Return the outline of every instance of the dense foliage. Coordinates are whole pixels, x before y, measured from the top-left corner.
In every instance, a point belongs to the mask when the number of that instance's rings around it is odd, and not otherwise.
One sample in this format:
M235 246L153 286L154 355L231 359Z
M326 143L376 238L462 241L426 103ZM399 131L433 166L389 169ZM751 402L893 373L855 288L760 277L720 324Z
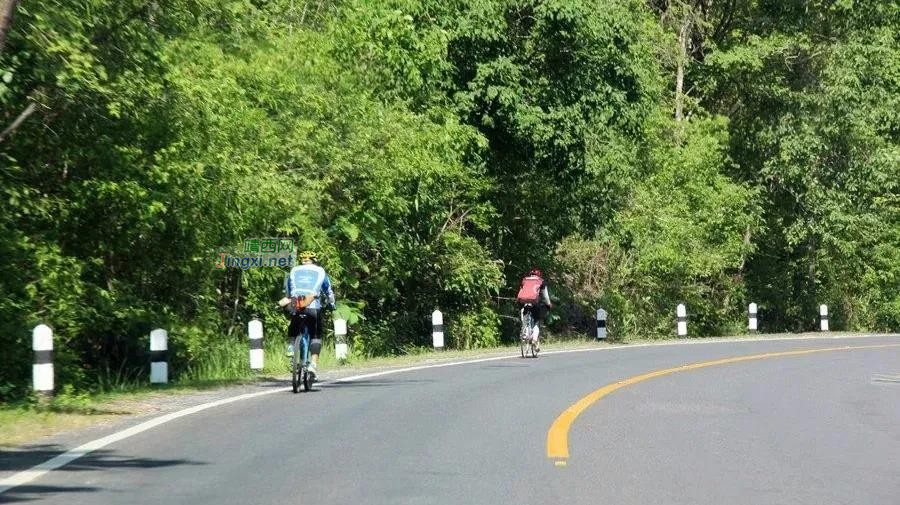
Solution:
M42 321L55 329L59 381L83 388L106 387L145 372L147 336L153 326L170 328L177 370L197 372L220 349L239 349L250 317L265 319L268 336L278 338L286 323L277 308L284 268L216 269L215 259L253 237L289 237L321 254L353 329L355 352L368 355L398 352L429 343L429 314L438 306L447 316L450 345L465 348L494 345L511 336L501 323L521 274L535 264L548 272L559 305L552 328L585 330L596 306L609 309L614 337L672 335L674 306L688 304L694 336L741 331L748 301L758 302L764 331L812 329L820 302L831 306L833 328L878 330L900 329L900 8L895 1L525 0L3 0L4 11L14 12L0 54L0 258L0 398L22 394L30 376L30 328Z

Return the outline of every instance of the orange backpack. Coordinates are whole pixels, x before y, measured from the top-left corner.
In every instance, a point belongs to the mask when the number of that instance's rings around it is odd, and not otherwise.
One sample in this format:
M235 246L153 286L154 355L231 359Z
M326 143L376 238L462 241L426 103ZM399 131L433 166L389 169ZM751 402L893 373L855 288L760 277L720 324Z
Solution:
M316 299L316 295L300 295L302 296L292 297L292 303L295 311L301 311L308 307Z
M521 284L517 297L518 302L524 304L534 304L538 302L540 294L540 290L543 284L543 279L536 276L528 276L523 278Z

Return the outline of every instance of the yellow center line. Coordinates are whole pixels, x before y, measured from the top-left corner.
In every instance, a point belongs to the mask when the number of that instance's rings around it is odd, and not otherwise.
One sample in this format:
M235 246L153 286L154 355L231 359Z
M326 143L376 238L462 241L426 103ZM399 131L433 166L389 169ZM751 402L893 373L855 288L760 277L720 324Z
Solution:
M601 387L577 401L560 414L551 425L547 437L547 457L552 459L561 460L555 462L556 466L565 466L565 459L569 457L568 440L568 433L572 424L579 415L596 402L612 392L624 387L658 377L680 372L746 361L757 360L776 357L795 356L817 353L847 350L900 347L900 344L879 344L881 345L847 346L777 352L741 356L688 364L666 369L659 370L635 376Z

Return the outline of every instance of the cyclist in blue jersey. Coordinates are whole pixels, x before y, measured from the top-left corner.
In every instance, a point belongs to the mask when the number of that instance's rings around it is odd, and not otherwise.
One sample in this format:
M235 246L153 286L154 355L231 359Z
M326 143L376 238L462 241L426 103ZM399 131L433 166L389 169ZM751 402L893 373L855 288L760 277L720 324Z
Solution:
M289 356L293 354L293 340L306 328L310 337L310 363L308 370L315 378L317 362L322 345L322 298L324 298L328 308L333 310L335 305L335 297L330 278L323 268L315 263L316 254L308 250L299 254L300 264L292 268L285 280L285 290L286 298L280 303L283 307L290 303L291 320L287 334ZM303 313L308 317L296 317Z

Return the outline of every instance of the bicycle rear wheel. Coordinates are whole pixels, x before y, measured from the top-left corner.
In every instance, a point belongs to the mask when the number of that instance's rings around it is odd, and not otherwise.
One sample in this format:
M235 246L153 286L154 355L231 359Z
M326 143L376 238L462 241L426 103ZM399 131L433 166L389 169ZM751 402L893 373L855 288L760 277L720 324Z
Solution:
M308 369L310 360L309 352L310 336L308 329L304 329L297 341L301 341L302 349L301 381L303 385L304 391L309 391L311 388L312 378Z
M303 374L303 380L302 380L304 391L308 392L311 388L312 380L311 376L308 371L304 369Z
M529 311L522 314L522 326L520 332L520 352L522 358L526 358L531 346L531 338L532 316ZM533 348L532 353L533 355Z
M299 336L295 338L294 345L294 351L292 357L292 393L298 393L301 380L301 367L299 355L300 353L300 338Z

